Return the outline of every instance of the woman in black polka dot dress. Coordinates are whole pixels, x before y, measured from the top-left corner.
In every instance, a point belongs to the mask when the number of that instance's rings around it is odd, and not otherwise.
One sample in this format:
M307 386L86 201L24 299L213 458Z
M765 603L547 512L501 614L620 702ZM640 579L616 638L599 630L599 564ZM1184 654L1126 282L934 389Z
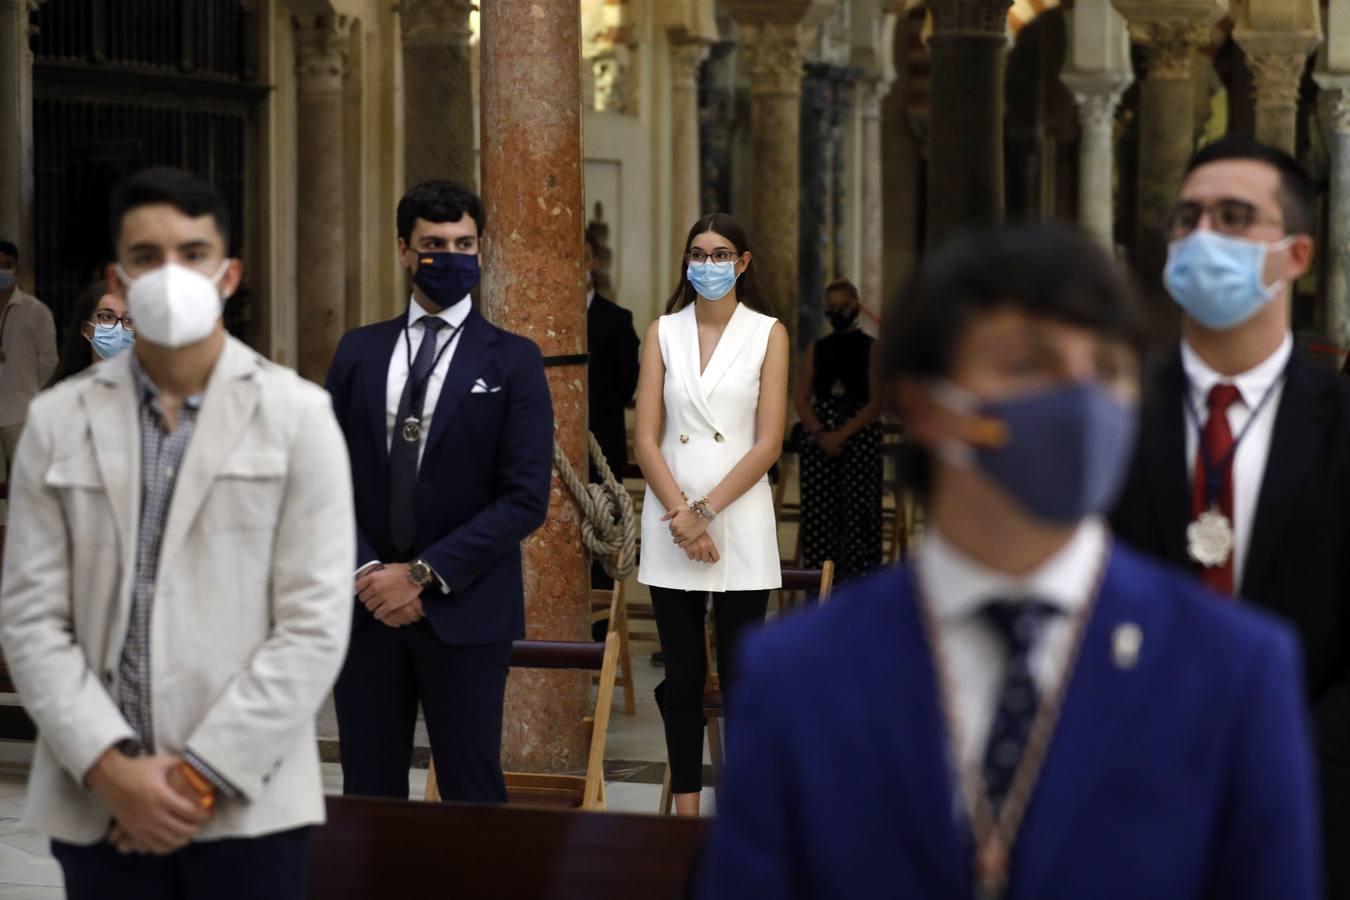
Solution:
M857 288L849 281L838 281L827 287L825 307L834 332L812 344L805 353L796 393L796 408L807 435L801 448L801 533L802 565L813 569L829 559L836 563L836 580L847 580L881 566L881 505L882 475L880 413L880 392L875 389L872 364L873 339L857 327L860 304Z

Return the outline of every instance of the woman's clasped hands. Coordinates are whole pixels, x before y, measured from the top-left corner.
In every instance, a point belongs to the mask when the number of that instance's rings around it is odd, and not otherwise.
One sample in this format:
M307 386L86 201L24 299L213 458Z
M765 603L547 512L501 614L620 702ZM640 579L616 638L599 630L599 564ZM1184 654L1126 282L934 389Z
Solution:
M721 557L715 544L707 532L708 520L687 506L683 506L669 511L662 517L661 522L670 522L670 531L673 541L684 550L690 560L711 564L717 563Z

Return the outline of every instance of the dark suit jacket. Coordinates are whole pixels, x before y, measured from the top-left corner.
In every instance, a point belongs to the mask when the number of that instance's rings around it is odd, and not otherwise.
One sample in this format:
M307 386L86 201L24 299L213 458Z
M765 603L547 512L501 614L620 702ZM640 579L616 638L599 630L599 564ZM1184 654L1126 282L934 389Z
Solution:
M424 558L452 590L448 597L435 584L422 595L426 614L438 637L452 645L478 644L523 638L524 622L520 543L546 520L551 477L553 424L552 406L539 349L533 342L493 326L475 310L470 313L452 358L436 408L419 473L415 557ZM386 383L391 354L402 337L406 316L347 332L339 345L326 382L350 452L358 530L358 565L373 560L401 562L388 542L388 450L386 420ZM373 619L359 602L355 604L355 627ZM498 391L474 392L477 380Z
M1326 826L1329 897L1350 897L1350 606L1350 408L1350 385L1333 372L1315 368L1295 355L1290 361L1276 421L1239 595L1293 624L1302 640L1306 669L1306 693L1311 708L1320 765L1322 809ZM1184 370L1178 353L1161 369L1146 394L1134 466L1112 521L1119 536L1147 554L1190 569L1185 532L1191 517L1191 493L1185 454Z
M1009 900L1271 900L1315 900L1319 883L1313 774L1306 711L1301 701L1297 644L1286 626L1248 609L1225 603L1197 586L1117 545L1112 555L1040 777L1034 789L1011 861ZM972 840L957 805L934 669L909 570L901 567L844 587L827 606L772 622L747 639L739 681L730 698L727 762L702 884L704 900L831 898L835 900L939 900L974 897ZM1135 666L1122 668L1113 657L1113 633L1128 622L1143 634Z
M634 329L632 313L596 293L587 314L587 334L590 357L589 370L589 429L595 435L608 464L618 479L622 480L627 458L627 440L624 408L635 392L639 371L639 339Z

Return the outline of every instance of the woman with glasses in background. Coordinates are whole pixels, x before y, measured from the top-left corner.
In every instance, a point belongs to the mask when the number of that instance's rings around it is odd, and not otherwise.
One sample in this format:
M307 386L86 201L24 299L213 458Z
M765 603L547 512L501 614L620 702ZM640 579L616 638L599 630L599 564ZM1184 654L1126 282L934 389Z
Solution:
M731 663L745 629L763 621L769 592L782 584L772 493L766 475L780 455L786 411L789 345L786 329L772 315L761 290L745 231L730 215L712 214L697 221L687 236L680 279L663 316L651 324L642 350L633 450L648 485L642 513L642 549L638 581L649 586L666 668L662 703L676 814L698 816L703 758L703 693L707 664L703 623L711 593L717 632L717 666L724 694L735 689Z
M48 383L49 387L129 348L135 341L134 323L127 313L125 300L110 290L106 281L98 280L86 287L77 301L73 314L73 321L67 331L56 370Z

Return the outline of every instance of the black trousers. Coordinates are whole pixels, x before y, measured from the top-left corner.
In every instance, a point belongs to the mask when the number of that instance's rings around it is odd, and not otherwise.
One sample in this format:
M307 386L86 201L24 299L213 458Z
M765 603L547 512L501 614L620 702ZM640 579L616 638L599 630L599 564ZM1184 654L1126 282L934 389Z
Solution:
M507 797L500 761L504 693L511 651L511 641L465 646L448 645L439 639L426 619L402 628L393 628L368 620L353 632L347 658L334 691L339 730L345 794L406 799L419 701L426 721L441 799L449 801L504 803Z
M708 663L704 642L704 622L708 592L689 592L651 586L650 592L666 669L662 707L673 793L693 793L701 790L703 749L703 694ZM769 590L756 591L737 591L712 594L717 641L717 670L724 696L728 696L735 686L735 654L746 631L762 622L766 613Z
M228 839L195 843L166 856L123 854L106 841L88 847L52 841L52 852L62 867L67 900L240 900L304 900L311 829L302 828L256 838Z

